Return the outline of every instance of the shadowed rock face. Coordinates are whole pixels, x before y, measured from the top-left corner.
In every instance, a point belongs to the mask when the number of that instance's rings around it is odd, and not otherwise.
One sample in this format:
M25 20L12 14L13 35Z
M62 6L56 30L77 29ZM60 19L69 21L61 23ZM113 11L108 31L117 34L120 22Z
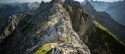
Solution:
M34 14L20 15L22 16L17 15L13 15L12 20L13 32L9 32L7 36L8 38L9 36L8 40L6 37L1 43L1 47L2 45L3 50L2 54L31 54L36 53L34 54L46 53L50 53L54 54L55 53L60 54L64 53L65 54L73 54L71 53L80 54L90 54L90 52L86 45L81 41L78 35L74 30L72 27L72 26L69 14L65 9L60 3L50 3L50 5L49 5L43 9ZM46 52L44 51L43 50L43 53L41 49L38 49L42 47L49 48L50 50ZM61 49L58 51L54 51L54 48L59 49ZM51 45L46 47L45 47L46 45ZM81 10L77 9L80 11L83 11ZM9 29L7 26L7 30ZM13 20L16 19L17 17L17 20ZM47 49L43 49L45 50ZM22 18L19 18L20 17ZM18 24L15 24L16 23Z
M70 0L68 0L66 1L65 2L66 5L64 5L65 9L67 10L70 15L72 23L73 28L78 34L82 40L87 39L85 36L87 33L90 33L90 35L93 29L93 24L94 18L93 20L94 17L87 14L81 7L79 2Z
M6 25L3 25L3 26L0 31L0 43L8 36L13 32L21 18L22 18L22 14L18 14L20 15L14 15L10 16L8 22L4 24Z
M120 24L124 26L125 25L124 22L125 24L125 20L124 17L125 19L124 13L125 15L125 10L124 12L125 6L124 8L125 2L123 1L111 2L97 1L90 1L90 2L94 7L97 11L102 12L104 11L111 15L112 19L113 19Z
M78 34L83 41L89 48L91 53L94 54L118 54L120 51L120 54L124 54L125 52L124 53L125 48L124 44L121 44L120 41L118 41L111 35L101 29L94 25L96 24L92 22L96 21L94 20L96 19L98 21L99 19L99 18L98 18L94 18L94 17L89 15L84 12L86 11L83 11L81 7L78 7L81 5L77 6L73 5L76 4L77 2L75 3L75 1L71 1L69 2L64 2L68 5L64 5L65 9L69 12L71 19L73 27L73 28ZM101 17L106 17L107 21L111 21L112 23L112 20L108 20L109 17L110 19L110 15L109 15L105 12L101 12L99 13L95 11L97 10L94 10L94 6L93 8L90 3L88 3L83 7L85 7L84 9L89 13L93 14L95 17L100 16ZM100 18L101 21L99 21L102 25L106 25L104 24L102 24L105 18ZM121 49L123 50L117 50L117 48ZM69 4L72 3L74 4ZM76 7L78 8L75 8Z

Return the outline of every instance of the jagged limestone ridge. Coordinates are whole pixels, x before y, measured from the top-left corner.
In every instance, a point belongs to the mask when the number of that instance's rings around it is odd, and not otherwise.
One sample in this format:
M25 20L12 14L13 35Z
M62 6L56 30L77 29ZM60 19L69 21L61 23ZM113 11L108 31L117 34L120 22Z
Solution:
M4 46L5 53L8 54L30 54L37 53L35 54L39 53L39 48L44 48L44 46L49 45L47 44L51 43L50 45L52 44L51 49L49 52L60 53L70 54L74 53L81 54L90 54L90 52L86 45L83 43L81 41L79 37L75 31L74 31L70 22L70 19L69 14L63 7L60 3L54 3L54 4L49 6L46 8L42 10L38 13L34 15L30 15L26 17L22 20L21 20L17 26L18 28L15 29L15 33L14 31L12 34L13 37L10 38ZM53 51L56 46L58 47L56 48L61 50L58 51ZM40 53L42 52L40 49ZM47 52L49 51L46 52L44 53L48 53ZM50 48L50 46L48 47Z
M56 46L60 47L58 48L62 50L62 53L66 54L75 53L79 53L84 54L85 53L90 54L90 53L85 45L83 45L82 47L81 42L78 36L75 32L76 31L73 31L70 21L70 19L69 15L66 11L65 9L64 11L64 9L61 5L56 3L56 5L55 3L50 11L50 12L54 14L51 16L51 19L49 23L48 21L48 25L55 25L57 27L58 33L57 34L61 35L59 36L56 35L50 38L50 39L54 37L59 38L57 37L61 37L62 38L58 40L58 38L56 42L55 40L53 41L57 43L50 44L49 43L50 47L54 44L56 44L53 46L57 47ZM45 47L45 46L49 44L46 44L46 45L42 47L38 50L37 50L36 54L45 53L51 52L46 49L48 47L49 46ZM82 52L77 52L80 50ZM47 38L46 42L48 40ZM60 44L58 42L59 40ZM60 46L61 43L62 46ZM53 50L53 48L50 49ZM45 48L45 49L41 49L44 48ZM55 53L57 53L56 51ZM45 52L46 51L48 52Z

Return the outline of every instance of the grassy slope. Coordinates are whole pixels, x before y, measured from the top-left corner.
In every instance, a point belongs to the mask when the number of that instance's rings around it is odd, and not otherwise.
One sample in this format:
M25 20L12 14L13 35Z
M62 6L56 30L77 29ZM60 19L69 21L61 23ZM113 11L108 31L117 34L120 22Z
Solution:
M125 44L121 41L120 40L119 38L118 38L104 27L97 22L95 22L95 26L96 25L93 32L88 38L89 39L87 45L89 48L92 54L125 54Z
M119 38L113 34L106 28L101 25L97 22L95 22L96 27L97 27L102 30L106 32L114 38L123 45L125 46L125 43L121 40L119 39L121 38Z
M39 48L40 49L36 51L35 54L46 54L51 50L50 45L51 47L51 43L47 43L49 44L46 44L43 46Z

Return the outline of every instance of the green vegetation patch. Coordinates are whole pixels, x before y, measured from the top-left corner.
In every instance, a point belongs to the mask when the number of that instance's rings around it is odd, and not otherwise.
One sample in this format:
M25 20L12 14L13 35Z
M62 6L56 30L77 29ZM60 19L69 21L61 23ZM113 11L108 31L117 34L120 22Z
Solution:
M61 52L59 49L59 46L54 43L48 43L44 45L37 50L34 54L51 54L54 47L56 50L59 50ZM53 49L52 47L53 45ZM56 52L57 52L58 51L56 51Z
M125 46L125 43L124 42L119 39L121 38L119 38L113 34L106 28L104 27L96 21L95 24L96 27L106 32L114 38L123 45Z
M51 47L50 49L51 43L48 43L38 49L35 53L36 54L45 54L51 51Z
M104 27L97 22L95 22L96 27L97 27L104 31L113 36L116 36L113 34L109 31L108 30L108 29Z

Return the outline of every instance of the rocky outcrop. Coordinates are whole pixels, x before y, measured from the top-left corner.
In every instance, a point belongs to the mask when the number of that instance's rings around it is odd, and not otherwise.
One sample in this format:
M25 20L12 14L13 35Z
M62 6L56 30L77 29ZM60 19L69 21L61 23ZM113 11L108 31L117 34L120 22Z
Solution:
M59 54L74 54L72 53L79 54L90 54L90 52L88 48L80 39L78 35L74 30L72 27L72 24L70 19L71 19L68 12L65 9L60 3L50 3L52 4L43 9L39 11L35 14L30 14L26 15L20 19L17 25L16 23L16 28L14 25L14 32L13 32L8 36L12 36L7 40L6 41L2 46L3 46L3 54L34 54L32 53L39 54L43 54L47 53L56 54L54 53ZM19 17L18 15L15 17L13 18Z
M8 36L13 32L21 18L22 18L22 14L18 14L20 15L14 15L10 16L8 22L4 24L0 31L0 43Z
M84 11L80 5L80 3L76 1L68 0L66 1L65 2L66 5L64 5L65 9L67 10L70 15L72 23L73 29L77 32L81 39L82 40L86 39L86 42L88 40L86 36L84 35L88 34L86 33L91 34L93 30L93 25L94 17L90 15L89 15ZM77 5L76 6L76 4L77 4Z
M42 1L39 6L37 10L35 11L37 12L41 10L46 8L49 4L49 2L46 2Z

